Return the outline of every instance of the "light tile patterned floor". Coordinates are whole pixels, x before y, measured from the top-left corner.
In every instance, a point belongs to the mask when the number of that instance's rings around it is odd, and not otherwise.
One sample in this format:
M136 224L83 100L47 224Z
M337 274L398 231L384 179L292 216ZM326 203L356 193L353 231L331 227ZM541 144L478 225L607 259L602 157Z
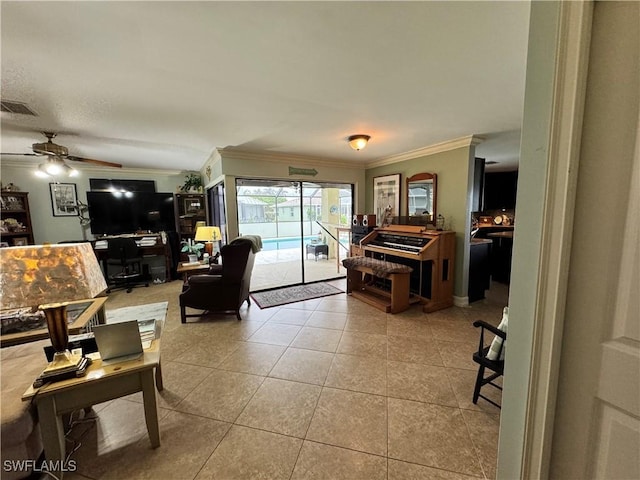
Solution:
M82 445L73 457L77 462L78 472L64 476L70 479L282 479L441 479L494 478L498 441L499 409L481 400L476 406L471 401L476 369L470 358L479 337L471 322L479 317L497 325L506 301L504 286L498 297L477 302L466 308L453 308L425 315L418 305L399 315L387 315L344 294L263 310L254 305L243 309L241 323L232 315L209 316L185 325L180 323L177 299L181 286L178 281L136 289L131 293L113 292L107 304L108 309L167 300L169 304L167 323L163 338L162 352L165 390L157 395L162 446L152 451L146 434L140 393L95 406L96 423L82 423L73 428L70 438L79 438ZM344 280L333 283L344 290Z

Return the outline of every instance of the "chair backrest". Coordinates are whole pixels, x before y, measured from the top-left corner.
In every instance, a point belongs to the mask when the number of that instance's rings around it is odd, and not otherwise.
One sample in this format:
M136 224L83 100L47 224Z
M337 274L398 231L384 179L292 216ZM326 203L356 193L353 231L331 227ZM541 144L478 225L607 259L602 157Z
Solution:
M108 240L108 248L107 252L109 260L116 260L123 263L130 259L138 257L139 252L139 248L134 238L128 237L123 238L113 238Z
M255 255L252 251L252 243L249 241L242 241L242 239L237 239L232 242L222 247L221 251L223 272L222 275L225 280L234 281L239 281L243 278L249 282L255 259Z

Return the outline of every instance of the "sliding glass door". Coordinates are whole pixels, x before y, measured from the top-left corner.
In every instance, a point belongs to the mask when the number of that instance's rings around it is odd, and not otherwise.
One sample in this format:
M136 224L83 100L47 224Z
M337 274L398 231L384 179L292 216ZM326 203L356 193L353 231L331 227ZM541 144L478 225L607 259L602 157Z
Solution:
M337 278L346 274L339 260L345 257L349 242L348 230L351 225L353 188L351 184L335 184L278 180L236 179L239 233L261 235L263 242L263 249L257 256L252 279L252 291Z

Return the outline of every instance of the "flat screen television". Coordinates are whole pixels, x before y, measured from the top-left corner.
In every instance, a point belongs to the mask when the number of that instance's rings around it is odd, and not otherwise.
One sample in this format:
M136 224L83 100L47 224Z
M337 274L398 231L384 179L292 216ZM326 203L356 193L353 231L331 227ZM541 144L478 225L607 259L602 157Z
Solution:
M88 191L87 196L88 211L90 220L91 233L95 235L113 235L143 231L159 232L164 231L175 231L174 201L172 193L130 192L96 192Z

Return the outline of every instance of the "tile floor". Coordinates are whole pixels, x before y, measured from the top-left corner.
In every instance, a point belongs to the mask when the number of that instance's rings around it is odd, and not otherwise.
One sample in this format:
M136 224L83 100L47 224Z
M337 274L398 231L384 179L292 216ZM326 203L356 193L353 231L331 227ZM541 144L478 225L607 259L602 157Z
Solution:
M485 402L471 403L476 368L470 358L479 336L470 323L479 317L497 325L506 301L506 291L494 297L467 306L424 315L418 305L398 315L388 315L344 294L262 310L254 304L242 311L244 321L238 322L233 315L204 317L200 322L180 324L177 299L181 284L177 281L136 289L131 293L113 292L107 304L108 309L168 300L169 310L162 346L165 391L157 394L162 446L152 451L147 436L140 393L94 407L95 421L77 423L69 437L81 444L72 457L77 463L77 473L64 475L70 479L373 479L441 479L494 478L500 410ZM332 282L344 290L344 281Z

